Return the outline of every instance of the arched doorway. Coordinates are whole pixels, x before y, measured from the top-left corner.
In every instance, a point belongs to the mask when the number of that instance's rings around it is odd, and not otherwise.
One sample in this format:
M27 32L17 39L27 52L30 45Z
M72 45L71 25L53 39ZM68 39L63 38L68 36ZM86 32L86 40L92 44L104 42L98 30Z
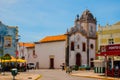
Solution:
M77 66L81 66L81 57L80 53L77 53L76 56L76 64Z

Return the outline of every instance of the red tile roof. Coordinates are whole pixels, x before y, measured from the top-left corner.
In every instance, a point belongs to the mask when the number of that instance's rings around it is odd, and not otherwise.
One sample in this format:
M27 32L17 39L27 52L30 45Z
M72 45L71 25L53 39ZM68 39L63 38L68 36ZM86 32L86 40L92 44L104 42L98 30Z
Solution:
M19 46L31 47L34 47L36 45L33 43L29 43L19 42Z
M57 35L55 36L48 36L39 41L40 42L44 43L45 42L51 42L58 41L62 41L66 40L66 35Z

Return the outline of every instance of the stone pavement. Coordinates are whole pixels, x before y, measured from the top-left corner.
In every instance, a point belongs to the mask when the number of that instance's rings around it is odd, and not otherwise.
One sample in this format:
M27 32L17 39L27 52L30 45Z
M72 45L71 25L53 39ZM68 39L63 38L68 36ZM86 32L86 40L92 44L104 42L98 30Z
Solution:
M27 72L19 72L17 76L15 76L15 80L38 80L41 76L38 74L31 73ZM0 80L13 80L13 75L12 77L11 72L6 72L3 74L0 73Z
M104 74L100 73L102 74L98 73L94 73L94 71L92 70L88 71L84 70L85 71L75 71L72 73L70 74L73 76L83 77L90 78L96 78L98 80L120 80L120 78L108 77L107 78Z

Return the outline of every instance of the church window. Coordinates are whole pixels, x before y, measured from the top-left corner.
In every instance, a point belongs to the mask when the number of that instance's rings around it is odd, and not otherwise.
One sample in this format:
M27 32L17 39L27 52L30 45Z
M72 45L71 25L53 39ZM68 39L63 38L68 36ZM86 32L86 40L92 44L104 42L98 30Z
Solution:
M71 50L74 50L74 42L71 42Z
M94 48L93 44L91 44L90 47L92 50Z
M33 50L33 55L35 55L35 50Z
M77 46L77 49L79 49L79 43Z
M110 44L114 44L114 39L108 39L108 43Z
M86 51L86 44L84 42L82 45L82 51Z

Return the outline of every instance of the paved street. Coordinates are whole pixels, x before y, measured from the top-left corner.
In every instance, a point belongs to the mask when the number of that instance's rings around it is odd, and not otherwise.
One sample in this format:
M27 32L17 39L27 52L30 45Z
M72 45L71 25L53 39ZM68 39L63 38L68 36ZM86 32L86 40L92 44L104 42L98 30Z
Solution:
M54 70L46 69L41 69L37 70L30 70L26 72L19 72L19 73L16 77L15 79L18 80L120 80L120 78L108 77L103 76L103 74L97 74L93 72L95 71L90 70L92 71L73 71L72 74L69 74L64 71L62 71L59 69L60 70L56 69ZM12 78L11 72L5 72L5 74L4 76L1 72L0 75L0 80L12 80L13 76Z
M98 79L91 78L87 78L79 77L71 76L71 75L66 73L65 71L61 71L60 69L58 70L53 70L45 69L42 69L38 70L31 70L28 72L36 74L40 74L43 76L38 80L96 80ZM74 73L74 72L73 71L73 73Z

